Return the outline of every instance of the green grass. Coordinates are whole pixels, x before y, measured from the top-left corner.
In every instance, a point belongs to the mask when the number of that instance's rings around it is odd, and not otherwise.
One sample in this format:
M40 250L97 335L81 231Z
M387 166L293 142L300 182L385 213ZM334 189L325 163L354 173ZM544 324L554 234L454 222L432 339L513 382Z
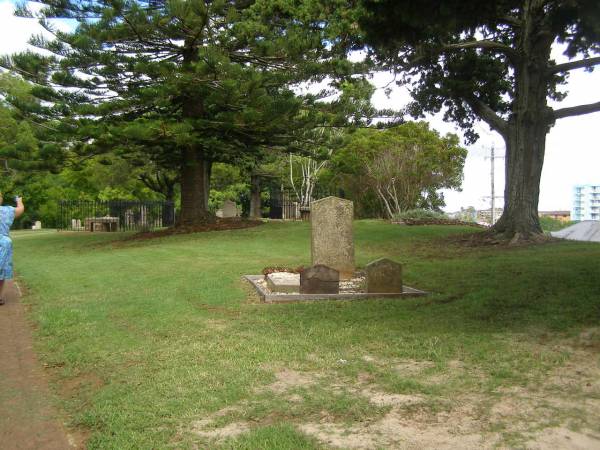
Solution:
M365 375L382 393L418 395L425 399L422 405L430 414L450 408L451 400L469 393L492 399L503 388L533 386L570 358L571 352L555 342L575 338L581 330L600 323L600 290L599 275L600 245L566 242L510 249L460 247L445 238L474 231L470 228L449 226L405 227L374 221L355 222L356 260L359 267L383 255L404 263L405 284L432 292L426 299L350 301L264 305L258 302L240 277L274 265L294 266L310 264L310 229L306 223L271 223L252 229L177 236L147 241L121 241L124 235L75 233L14 233L16 269L26 288L42 361L52 368L53 385L72 420L71 425L90 430L89 449L215 448L323 448L314 438L300 432L296 425L321 419L347 424L380 419L391 407L372 404L356 391ZM250 432L218 440L193 432L193 423L207 417L215 418L209 428L239 422L250 423ZM311 382L277 393L267 389L283 368L311 376ZM421 371L405 373L393 368L402 360L428 363ZM579 412L564 416L587 426Z
M575 221L564 221L552 218L552 217L543 216L539 218L541 227L542 227L543 231L547 232L558 231L568 227L578 222Z

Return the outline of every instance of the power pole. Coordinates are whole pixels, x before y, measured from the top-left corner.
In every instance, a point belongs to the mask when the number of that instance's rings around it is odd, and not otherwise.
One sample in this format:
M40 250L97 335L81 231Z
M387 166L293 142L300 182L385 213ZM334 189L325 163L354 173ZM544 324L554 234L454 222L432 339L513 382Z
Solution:
M496 198L504 198L501 196L496 197L495 192L495 159L500 159L505 157L503 156L495 156L495 147L493 143L490 149L490 154L489 158L491 163L491 168L490 172L491 176L491 196L489 197L491 201L490 216L490 225L494 225L496 218L496 213L495 202ZM488 198L487 196L483 198Z
M491 225L494 225L495 221L495 181L494 177L495 159L494 151L495 151L494 145L492 143L490 159L491 163Z

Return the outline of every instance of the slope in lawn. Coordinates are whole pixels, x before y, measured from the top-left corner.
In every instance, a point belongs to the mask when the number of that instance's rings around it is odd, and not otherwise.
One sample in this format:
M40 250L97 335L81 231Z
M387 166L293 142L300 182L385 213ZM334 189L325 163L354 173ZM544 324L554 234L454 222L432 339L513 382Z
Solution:
M566 242L507 250L460 248L445 237L474 230L460 227L403 227L376 221L363 221L355 223L356 257L359 267L382 255L405 263L405 283L434 293L425 299L274 305L258 304L240 277L273 265L294 266L310 264L308 223L271 223L258 228L125 242L115 235L57 234L15 236L16 266L29 291L27 298L37 329L37 347L52 372L57 390L74 425L91 430L88 448L252 448L391 447L424 443L431 446L479 447L496 443L520 445L541 440L543 428L564 435L566 427L600 434L599 337L595 331L600 319L599 246Z

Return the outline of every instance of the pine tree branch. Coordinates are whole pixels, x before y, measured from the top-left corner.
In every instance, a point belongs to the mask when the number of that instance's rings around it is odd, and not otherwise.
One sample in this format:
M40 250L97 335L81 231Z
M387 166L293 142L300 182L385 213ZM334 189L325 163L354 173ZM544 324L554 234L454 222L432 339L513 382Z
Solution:
M503 16L499 17L499 23L503 23L509 25L517 27L522 27L523 23L521 19L515 16L513 16L508 14Z
M587 114L600 111L600 102L596 102L596 103L580 105L574 107L570 107L554 110L553 115L555 119L557 119Z
M552 66L547 69L547 72L549 75L572 70L580 68L584 68L593 67L600 64L600 57L595 57L593 58L588 58L580 60L574 61L569 62Z
M490 127L502 135L506 135L508 125L507 121L503 119L498 115L486 104L475 96L471 96L469 97L464 97L464 100L475 113L483 120L490 125Z
M452 44L442 43L442 51L449 51L467 49L472 49L493 50L504 54L514 63L518 62L519 58L518 52L511 47L491 40L476 40L468 42Z

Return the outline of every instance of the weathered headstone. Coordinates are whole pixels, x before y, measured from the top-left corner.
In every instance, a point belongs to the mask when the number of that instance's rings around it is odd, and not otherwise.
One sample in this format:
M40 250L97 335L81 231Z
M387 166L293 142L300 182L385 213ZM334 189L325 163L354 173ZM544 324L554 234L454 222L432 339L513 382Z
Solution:
M267 275L267 285L272 292L284 292L288 293L299 292L300 282L300 275L296 273L282 272L275 272Z
M401 264L386 258L381 258L370 263L365 267L366 279L366 293L402 293L402 268Z
M41 221L36 221L32 227L32 230L40 230L42 229L42 225Z
M239 215L236 203L230 200L226 200L223 204L221 210L222 208L222 217L225 218L237 217Z
M314 266L307 268L300 273L300 294L339 294L339 285L340 275L338 271L324 265L314 265Z
M353 202L351 201L331 196L315 201L311 205L311 242L312 264L328 266L338 271L342 280L351 279L355 272L353 233Z

